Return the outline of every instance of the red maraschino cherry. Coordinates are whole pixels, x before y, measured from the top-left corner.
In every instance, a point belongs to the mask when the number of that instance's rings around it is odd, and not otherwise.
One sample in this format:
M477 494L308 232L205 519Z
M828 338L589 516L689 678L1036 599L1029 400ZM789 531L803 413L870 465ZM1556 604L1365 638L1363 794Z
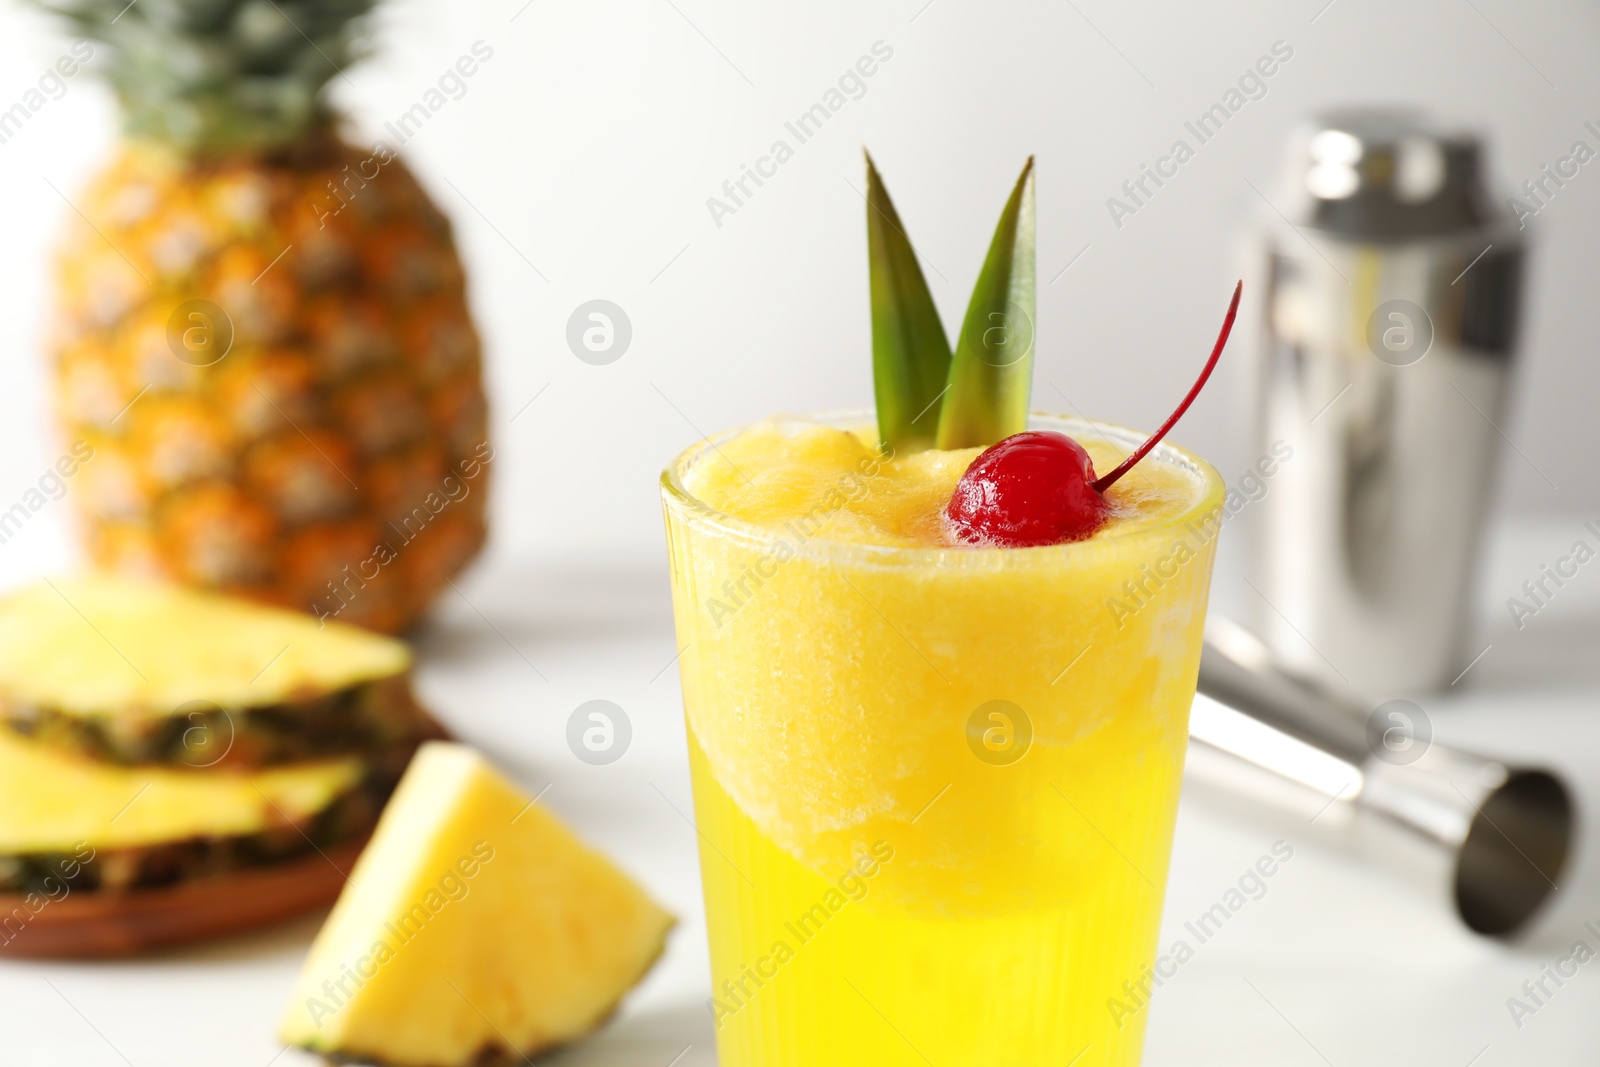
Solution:
M961 477L945 513L960 540L973 544L1015 547L1041 546L1082 539L1100 525L1109 513L1109 503L1091 486L1096 476L1087 450L1067 435L1051 431L1026 431L1011 435L982 452Z
M1236 285L1222 328L1206 364L1188 394L1158 430L1110 473L1097 479L1090 457L1083 447L1067 435L1052 431L1024 431L1003 439L980 454L961 477L945 513L956 537L969 544L1002 547L1033 547L1087 539L1107 520L1111 509L1103 493L1151 451L1190 407L1216 366L1235 321L1243 284Z

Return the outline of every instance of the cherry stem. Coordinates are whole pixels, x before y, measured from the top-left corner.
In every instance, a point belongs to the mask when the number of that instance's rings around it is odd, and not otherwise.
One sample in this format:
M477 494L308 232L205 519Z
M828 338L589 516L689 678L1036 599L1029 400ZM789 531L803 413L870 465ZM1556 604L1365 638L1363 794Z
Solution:
M1242 292L1242 280L1237 283L1220 332L1209 358L1195 383L1176 409L1154 434L1112 471L1092 483L1093 490L1102 494L1142 459L1157 445L1188 409L1201 391L1218 362L1234 324Z

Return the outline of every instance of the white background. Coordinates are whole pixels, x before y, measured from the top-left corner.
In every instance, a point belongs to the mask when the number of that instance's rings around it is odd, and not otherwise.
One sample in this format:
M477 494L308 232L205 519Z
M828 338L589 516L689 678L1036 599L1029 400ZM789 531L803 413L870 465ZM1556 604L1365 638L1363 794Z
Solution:
M663 463L700 434L781 411L866 406L871 400L860 146L873 149L954 329L1007 189L1028 153L1039 156L1039 404L1140 426L1157 422L1185 387L1213 335L1264 192L1277 197L1286 135L1307 112L1331 104L1406 101L1483 127L1502 184L1520 184L1600 119L1600 7L1488 0L974 3L968 0L760 5L707 0L395 2L378 23L378 53L332 85L357 141L371 141L480 39L495 55L407 147L405 157L456 222L488 355L497 448L494 539L484 561L421 639L423 694L465 738L483 744L590 837L619 857L685 918L666 961L615 1028L571 1062L662 1067L687 1044L684 1066L710 1063L693 832L671 805L688 810L655 479ZM1592 884L1579 877L1545 943L1509 952L1463 935L1446 914L1307 843L1265 897L1201 954L1152 1008L1151 1063L1591 1063L1599 986L1587 973L1519 1031L1503 1003L1600 909ZM1600 624L1600 588L1574 592L1522 634L1507 631L1503 601L1600 507L1593 316L1600 170L1586 167L1539 218L1520 385L1503 431L1558 489L1509 451L1482 610L1494 650L1474 673L1475 693L1428 706L1441 727L1546 754L1592 780L1600 749L1589 720L1600 675L1587 665ZM250 939L127 965L0 965L0 1058L9 1063L268 1064L273 1025L314 921ZM76 193L111 149L116 123L109 95L82 74L0 151L0 502L18 499L54 457L39 347L48 307L47 253ZM1169 915L1175 921L1208 908L1276 836L1189 799L1181 818ZM1280 39L1295 51L1268 87L1120 230L1104 203ZM704 204L881 39L894 57L749 203L717 228ZM1241 344L1176 436L1234 477L1250 461ZM65 37L9 3L0 12L0 108L17 99L67 46ZM618 701L635 718L635 754L607 769L581 765L563 747L565 716L594 696ZM68 508L52 505L0 550L0 587L70 564ZM582 364L564 342L571 310L594 297L617 302L633 320L632 348L610 367ZM1217 597L1225 609L1238 594L1225 544Z
M953 333L1009 186L1028 153L1038 154L1040 312L1036 405L1151 426L1172 406L1204 356L1243 260L1243 234L1264 207L1248 183L1279 199L1286 137L1314 109L1353 102L1410 102L1484 129L1502 185L1515 186L1567 151L1587 119L1600 119L1600 6L1487 0L1353 0L1285 2L1139 3L811 2L784 7L699 0L395 2L383 8L374 56L331 84L358 141L372 141L478 39L495 55L403 150L458 227L488 355L500 465L495 550L554 560L583 554L656 566L663 555L653 482L666 460L698 435L774 413L871 405L861 146L874 151ZM39 341L48 303L47 252L71 213L47 181L72 198L111 149L116 119L109 95L84 73L0 150L0 455L0 500L15 500L55 455L44 428ZM1600 167L1584 169L1539 217L1521 385L1503 429L1558 491L1510 452L1502 495L1512 508L1577 512L1600 504L1591 398L1600 390L1592 320ZM1295 55L1145 208L1116 228L1104 203L1280 39ZM880 39L894 56L743 208L716 227L705 204ZM1253 458L1244 417L1245 344L1238 345L1177 436L1235 478ZM65 48L65 38L10 3L0 10L0 105L14 102ZM564 342L569 313L595 297L615 301L633 320L633 345L619 362L600 368L577 361ZM29 539L59 541L61 515L30 524ZM14 552L0 552L0 579L12 575Z

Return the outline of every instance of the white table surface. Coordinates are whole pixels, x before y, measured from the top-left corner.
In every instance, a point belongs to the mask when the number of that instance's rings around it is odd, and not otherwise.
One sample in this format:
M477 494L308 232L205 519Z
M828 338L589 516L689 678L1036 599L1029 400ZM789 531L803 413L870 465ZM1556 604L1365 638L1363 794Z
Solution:
M1567 769L1584 800L1585 841L1553 907L1528 942L1512 948L1468 935L1448 912L1384 875L1358 867L1317 841L1313 828L1277 828L1249 821L1199 794L1187 795L1181 808L1163 946L1183 935L1182 922L1205 911L1280 837L1294 844L1295 856L1158 992L1150 1010L1147 1065L1472 1065L1593 1063L1600 1027L1600 962L1590 963L1518 1027L1506 1001L1579 938L1600 949L1582 923L1600 917L1600 876L1594 862L1596 768L1600 768L1600 661L1600 576L1585 575L1522 632L1511 629L1503 598L1573 540L1576 519L1501 527L1493 540L1483 602L1488 652L1453 696L1428 700L1437 736L1533 755ZM479 744L533 790L549 786L544 801L627 867L682 919L664 959L601 1035L550 1061L563 1067L701 1067L715 1063L710 1016L704 1006L709 981L665 570L537 567L503 557L479 566L419 639L421 695L465 739ZM255 935L128 962L46 963L0 960L0 1064L126 1067L293 1067L315 1061L275 1044L273 1031L318 918L311 917ZM567 751L563 729L573 707L597 697L624 707L635 730L628 754L609 767L586 766ZM1219 573L1218 607L1232 607L1226 573Z

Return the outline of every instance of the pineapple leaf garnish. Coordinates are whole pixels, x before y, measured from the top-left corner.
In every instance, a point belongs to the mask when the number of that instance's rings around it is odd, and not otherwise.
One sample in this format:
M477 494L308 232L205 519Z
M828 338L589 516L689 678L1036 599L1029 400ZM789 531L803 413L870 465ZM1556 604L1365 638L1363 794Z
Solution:
M940 402L948 386L951 348L914 250L869 154L867 158L867 216L874 381L880 443L886 451L916 451L933 445L940 423Z
M989 446L1026 428L1034 360L1036 308L1034 160L1029 157L1001 216L972 295L950 365L948 393L942 398L936 446L943 449Z

